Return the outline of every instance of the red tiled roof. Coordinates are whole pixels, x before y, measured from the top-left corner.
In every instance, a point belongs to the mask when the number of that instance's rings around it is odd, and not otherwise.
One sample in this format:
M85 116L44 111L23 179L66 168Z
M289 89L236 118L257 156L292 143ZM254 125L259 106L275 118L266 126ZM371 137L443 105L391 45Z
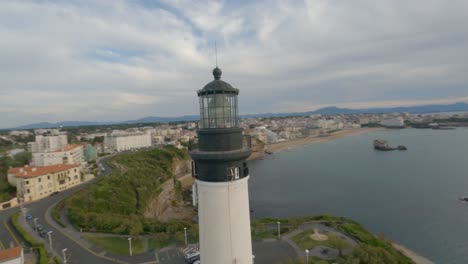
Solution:
M69 144L57 150L51 152L58 152L69 151L79 147L82 147L82 145L78 144Z
M21 257L22 248L21 246L17 246L17 247L4 250L0 250L0 262L3 262Z
M54 173L68 170L74 168L81 166L77 164L57 164L59 165L41 166L27 166L23 167L23 171L18 170L15 174L16 177L30 178L49 174L50 173ZM17 169L22 169L20 168L14 168Z
M8 173L17 173L21 170L20 169L19 167L12 167L14 168L9 168L8 171Z

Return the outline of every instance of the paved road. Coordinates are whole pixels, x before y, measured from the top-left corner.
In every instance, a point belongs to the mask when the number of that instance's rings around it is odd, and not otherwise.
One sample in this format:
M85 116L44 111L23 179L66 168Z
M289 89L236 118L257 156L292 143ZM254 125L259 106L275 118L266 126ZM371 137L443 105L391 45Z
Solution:
M53 231L52 235L53 239L53 247L55 251L61 254L62 249L67 248L66 254L67 258L67 263L93 263L100 264L115 263L115 262L101 258L84 249L59 231L54 227L48 224L44 219L45 213L49 207L72 194L72 193L84 188L93 183L99 178L109 175L111 170L105 161L108 158L104 158L101 163L104 169L104 171L95 179L83 184L61 192L59 194L26 204L25 203L26 212L38 218L38 222L47 230ZM20 240L19 236L14 234L14 230L9 223L12 214L20 210L17 208L11 208L6 210L0 211L0 247L7 247L11 244L17 245L18 243L24 246L24 242Z
M90 184L94 183L98 178L104 177L110 174L111 169L106 162L108 157L99 162L105 170L97 178L91 181L67 190L63 191L56 195L34 202L25 205L27 213L32 215L38 218L38 223L42 225L47 231L52 231L52 245L56 256L62 257L62 249L67 248L66 254L67 262L71 264L84 263L102 264L115 263L140 263L181 264L185 263L183 256L177 248L170 248L131 257L127 256L118 256L104 252L98 255L94 252L100 252L93 247L94 253L86 248L90 245L81 245L82 241L76 238L76 232L73 234L58 226L46 213L49 208L78 190L85 188ZM295 250L286 241L271 241L269 242L255 242L253 245L253 252L256 257L254 263L273 263L293 259L297 257ZM20 240L20 236L16 234L9 221L11 215L19 210L19 208L12 208L0 212L0 247L9 247L10 244L16 245L21 244L25 246L24 242ZM45 242L45 246L49 249L49 243L47 237L44 239L38 236L33 229L33 223L21 218L23 224L34 236L37 240L41 240ZM119 260L112 260L109 258L118 258Z

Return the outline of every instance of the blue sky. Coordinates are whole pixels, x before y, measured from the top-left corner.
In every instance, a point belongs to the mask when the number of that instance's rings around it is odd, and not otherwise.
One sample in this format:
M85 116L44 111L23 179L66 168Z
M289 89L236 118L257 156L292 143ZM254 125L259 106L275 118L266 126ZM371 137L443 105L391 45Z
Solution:
M196 91L212 79L211 71L215 64L214 41L218 42L218 57L224 80L239 88L241 113L304 111L326 106L361 107L399 106L468 101L468 51L468 2L461 0L380 0L242 1L134 0L18 1L2 0L0 4L0 128L42 121L53 122L68 120L125 120L151 116L172 116L198 114Z

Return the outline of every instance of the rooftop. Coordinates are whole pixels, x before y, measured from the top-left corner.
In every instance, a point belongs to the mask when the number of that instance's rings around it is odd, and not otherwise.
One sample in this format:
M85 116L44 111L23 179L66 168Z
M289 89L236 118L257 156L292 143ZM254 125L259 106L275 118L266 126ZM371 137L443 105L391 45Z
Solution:
M239 91L238 89L234 88L228 83L221 80L222 70L217 67L213 70L214 80L207 84L205 86L203 89L197 91L198 96L202 95L213 94L223 93L230 94L234 94L238 95Z
M15 168L10 168L7 173L13 173L16 177L29 178L45 175L52 173L60 172L79 167L81 165L75 164L57 164L59 165L41 166L29 166L27 165L23 167Z
M60 152L69 151L79 147L82 147L82 145L78 144L68 144L61 148L51 152Z
M9 260L15 259L21 257L22 253L22 248L21 246L17 246L17 247L4 250L0 250L0 262L5 262Z

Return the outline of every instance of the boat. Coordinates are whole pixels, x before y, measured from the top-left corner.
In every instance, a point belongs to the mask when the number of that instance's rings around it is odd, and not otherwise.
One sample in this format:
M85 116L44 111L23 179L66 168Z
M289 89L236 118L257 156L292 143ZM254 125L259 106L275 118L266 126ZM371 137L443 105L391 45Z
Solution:
M468 202L468 197L464 196L466 197L460 197L459 200L463 202Z
M376 139L378 140L374 140L374 149L378 150L385 151L395 150L395 148L390 147L387 142L388 141L382 140Z
M457 128L455 127L447 127L441 126L437 126L432 128L434 130L453 130Z
M407 150L406 146L402 145L400 145L396 148L389 146L386 140L376 139L373 144L374 148L374 149L382 151L400 150Z

